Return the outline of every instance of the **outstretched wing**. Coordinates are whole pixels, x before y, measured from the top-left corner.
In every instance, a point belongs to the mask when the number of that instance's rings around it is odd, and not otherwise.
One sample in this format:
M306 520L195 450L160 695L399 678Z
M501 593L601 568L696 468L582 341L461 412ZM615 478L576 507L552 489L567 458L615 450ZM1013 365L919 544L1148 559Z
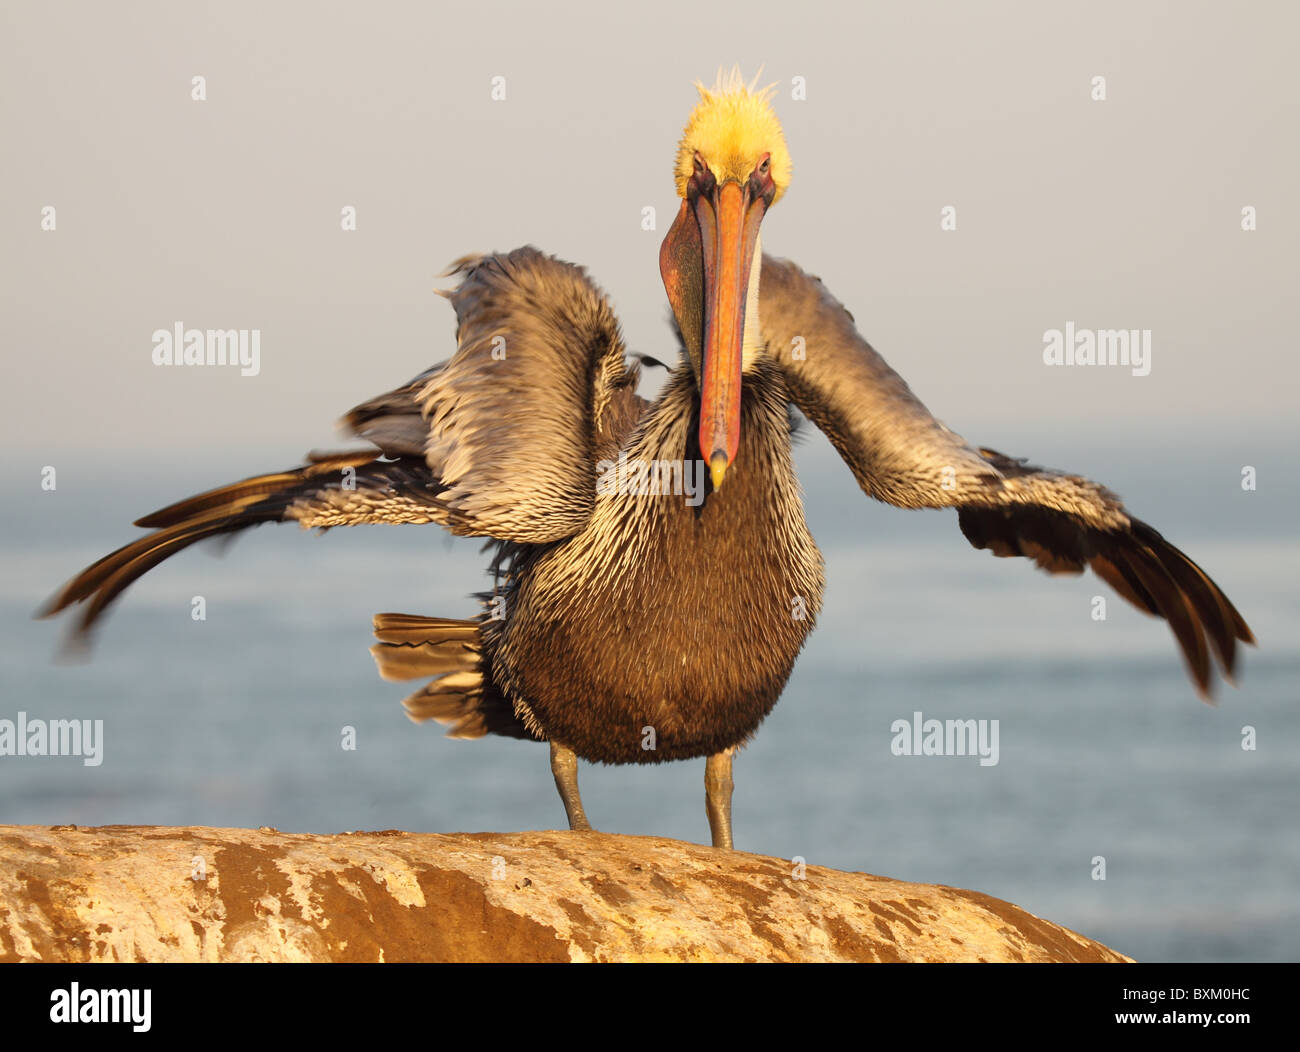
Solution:
M526 543L551 542L582 530L595 503L595 466L602 452L632 425L643 404L635 394L638 366L626 364L619 328L609 303L581 269L526 247L508 254L461 260L452 270L465 277L449 296L458 318L456 354L401 387L363 403L344 417L345 427L377 448L334 454L313 454L301 468L251 478L181 501L136 521L155 531L105 556L69 582L40 612L44 617L84 602L75 631L84 636L128 585L161 561L196 542L269 522L294 521L307 528L377 523L435 523L462 534Z
M1211 647L1226 678L1234 674L1237 642L1254 643L1252 632L1222 591L1195 563L1152 528L1128 514L1118 497L1101 485L1080 476L1037 467L985 448L974 448L934 418L903 381L856 331L852 317L819 281L790 262L763 257L760 293L764 338L784 368L792 401L825 433L850 468L864 492L879 500L905 508L957 508L960 527L971 544L1003 557L1026 556L1048 572L1080 574L1087 565L1134 606L1169 622L1200 694L1209 696ZM789 353L801 338L803 354Z
M626 352L612 307L581 269L526 247L506 255L463 259L452 270L466 278L449 297L458 315L458 351L452 359L430 373L416 397L427 425L426 460L446 488L441 500L450 511L453 532L527 543L546 543L580 532L590 517L595 503L597 450L628 427L640 404L634 393L640 366L626 364Z
M545 543L573 535L583 529L595 505L595 466L603 452L628 432L646 404L635 395L640 364L628 363L617 320L607 299L580 268L526 247L507 254L465 258L454 264L448 275L465 275L458 288L446 294L458 317L457 354L397 389L357 406L344 419L345 427L395 456L421 455L442 488L438 501L447 514L443 523L455 533L523 543Z

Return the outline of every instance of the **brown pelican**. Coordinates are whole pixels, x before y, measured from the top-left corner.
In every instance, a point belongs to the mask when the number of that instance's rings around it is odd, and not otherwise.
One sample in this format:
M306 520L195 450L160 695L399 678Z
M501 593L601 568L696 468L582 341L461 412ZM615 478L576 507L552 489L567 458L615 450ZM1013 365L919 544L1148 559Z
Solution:
M312 454L304 465L200 494L137 520L151 532L89 566L49 602L47 615L84 603L75 631L83 637L132 580L194 542L267 522L294 521L306 529L376 523L430 523L495 542L494 588L471 619L377 614L373 652L383 678L429 680L403 703L411 719L447 722L455 738L493 734L549 742L552 768L572 829L589 829L577 786L577 757L615 765L706 757L706 803L714 846L731 847L732 757L778 700L820 607L823 563L805 521L791 458L792 406L825 432L868 496L904 508L954 508L969 543L1000 556L1025 556L1050 573L1080 573L1087 565L1131 604L1168 621L1202 697L1211 689L1211 653L1230 678L1238 641L1253 642L1251 631L1220 589L1197 565L1095 482L973 446L938 422L856 330L853 319L814 276L761 250L759 225L790 184L791 161L767 91L753 91L734 77L701 94L680 141L674 172L681 207L660 251L660 270L680 335L681 357L653 404L636 396L640 362L630 360L609 302L582 269L529 248L460 260L453 268L457 347L453 357L348 413L344 425L369 447L339 454Z

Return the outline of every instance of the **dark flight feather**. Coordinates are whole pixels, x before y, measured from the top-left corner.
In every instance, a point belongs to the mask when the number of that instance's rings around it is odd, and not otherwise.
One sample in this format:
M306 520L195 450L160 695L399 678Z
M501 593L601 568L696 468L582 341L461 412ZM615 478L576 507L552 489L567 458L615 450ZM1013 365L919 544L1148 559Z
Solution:
M902 507L955 507L961 530L972 545L1001 557L1025 557L1050 573L1079 574L1088 566L1135 607L1168 621L1199 693L1209 700L1211 666L1207 638L1225 678L1234 676L1238 642L1254 643L1254 635L1226 596L1201 568L1147 524L1130 516L1116 495L1087 478L1039 467L987 448L974 447L933 418L904 382L856 332L851 317L820 283L789 262L764 258L760 298L765 338L778 357L799 337L806 354L783 356L793 402L826 433L868 495Z

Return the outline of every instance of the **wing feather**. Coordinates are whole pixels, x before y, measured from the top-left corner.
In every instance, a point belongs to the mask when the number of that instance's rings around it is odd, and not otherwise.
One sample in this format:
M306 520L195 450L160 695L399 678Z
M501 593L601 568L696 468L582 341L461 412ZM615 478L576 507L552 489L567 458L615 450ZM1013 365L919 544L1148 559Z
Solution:
M464 280L448 296L458 316L458 350L453 358L429 375L417 398L427 427L426 460L446 487L443 499L456 516L455 532L525 543L545 543L578 533L587 523L595 503L597 451L617 415L611 402L634 400L638 366L628 364L618 322L606 298L581 269L526 246L507 255L467 258L454 266Z
M1254 643L1253 633L1224 593L1198 565L1146 523L1131 516L1115 493L1086 478L1033 465L986 448L973 447L933 417L905 383L856 331L852 317L818 281L791 263L763 257L760 297L765 342L784 367L793 403L825 432L869 496L905 508L957 508L959 527L972 545L1002 557L1026 557L1048 572L1077 574L1089 567L1135 607L1168 621L1197 690L1208 699L1211 682L1211 649L1224 676L1230 680L1236 668L1238 642ZM786 351L801 342L804 352L800 357Z
M439 524L457 533L525 543L544 543L582 530L595 503L595 467L601 451L632 427L644 404L634 395L639 366L628 366L618 324L607 300L581 269L527 247L509 253L463 259L451 271L463 278L448 296L456 312L458 349L453 356L393 390L361 403L344 417L343 426L373 447L344 453L311 454L299 468L250 478L191 497L139 518L136 524L154 531L105 556L71 580L39 613L45 617L84 603L73 635L84 638L122 591L156 564L197 542L270 522L292 521L317 528L374 523Z

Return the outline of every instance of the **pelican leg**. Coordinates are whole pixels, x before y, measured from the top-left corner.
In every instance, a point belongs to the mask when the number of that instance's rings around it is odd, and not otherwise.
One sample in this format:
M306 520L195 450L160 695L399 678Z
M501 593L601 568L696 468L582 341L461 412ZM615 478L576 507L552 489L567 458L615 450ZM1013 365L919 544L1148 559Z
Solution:
M571 830L591 830L592 828L584 812L580 797L577 776L577 758L573 750L554 741L550 741L551 767L557 788L562 799Z
M706 761L705 783L706 791L706 806L714 848L733 849L731 814L731 804L734 785L732 777L732 761L734 747L708 757Z

